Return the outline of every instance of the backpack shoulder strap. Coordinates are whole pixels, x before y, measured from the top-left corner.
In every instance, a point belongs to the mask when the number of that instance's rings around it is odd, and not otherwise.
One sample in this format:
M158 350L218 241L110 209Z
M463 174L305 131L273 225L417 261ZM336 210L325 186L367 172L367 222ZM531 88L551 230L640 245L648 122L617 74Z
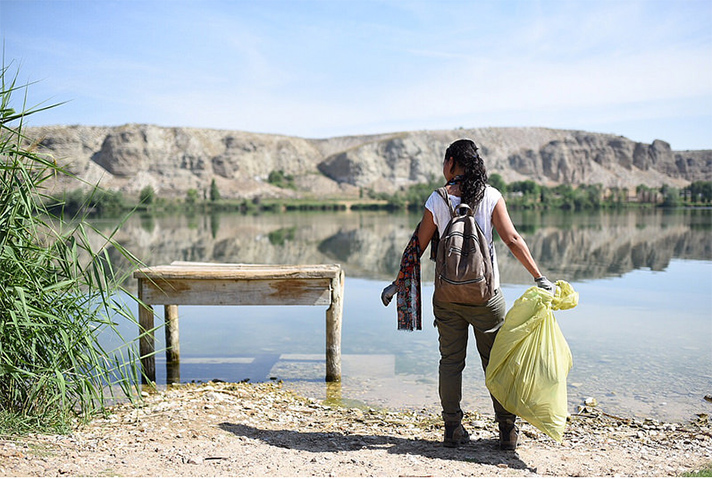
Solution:
M436 190L436 191L441 197L445 202L447 205L451 215L451 217L455 216L455 211L449 198L449 196L445 187L441 187Z
M437 192L446 203L448 207L453 218L459 214L463 214L467 215L474 216L474 212L470 206L465 203L461 203L457 208L454 208L445 187L441 187L436 190ZM462 213L462 211L458 212L461 208L465 209L465 213Z

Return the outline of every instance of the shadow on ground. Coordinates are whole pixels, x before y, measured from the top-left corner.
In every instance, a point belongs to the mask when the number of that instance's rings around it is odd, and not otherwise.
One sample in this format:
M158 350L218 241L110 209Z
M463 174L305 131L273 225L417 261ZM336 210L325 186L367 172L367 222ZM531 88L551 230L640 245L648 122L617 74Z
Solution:
M296 449L310 452L319 453L367 449L376 450L386 450L389 454L418 455L434 459L455 460L486 465L495 465L506 464L508 468L522 470L532 470L518 456L516 452L499 450L497 439L483 439L475 440L457 449L445 448L440 441L430 441L422 439L408 439L390 436L349 434L334 432L302 432L287 430L265 430L242 424L228 423L220 423L220 428L237 436L260 440L269 445L289 449Z

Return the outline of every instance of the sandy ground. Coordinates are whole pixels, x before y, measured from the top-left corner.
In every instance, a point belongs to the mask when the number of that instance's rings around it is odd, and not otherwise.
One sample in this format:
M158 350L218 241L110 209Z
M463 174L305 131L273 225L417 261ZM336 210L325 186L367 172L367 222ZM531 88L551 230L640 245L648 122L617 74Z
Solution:
M593 407L571 417L563 443L558 444L527 424L521 426L520 444L516 452L499 451L493 417L470 412L463 422L472 435L472 442L455 450L441 446L442 421L432 413L391 411L331 406L317 400L300 397L277 384L246 384L211 383L181 386L147 396L143 407L116 406L108 417L96 419L65 436L34 435L21 438L0 438L0 476L402 476L674 476L712 464L712 432L707 416L687 425L612 417Z

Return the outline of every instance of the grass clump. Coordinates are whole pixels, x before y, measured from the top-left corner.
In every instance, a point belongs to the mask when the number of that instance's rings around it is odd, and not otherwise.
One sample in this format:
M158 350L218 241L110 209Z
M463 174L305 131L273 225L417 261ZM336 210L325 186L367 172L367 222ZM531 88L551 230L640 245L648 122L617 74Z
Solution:
M682 474L682 477L712 477L712 462L700 469Z
M140 378L134 346L121 338L114 320L121 318L135 322L128 308L116 298L122 280L112 267L109 248L133 260L130 254L109 237L104 236L79 217L66 222L62 216L53 216L43 204L49 198L43 185L56 174L67 174L50 159L36 153L34 146L21 132L26 116L51 107L17 111L10 107L11 95L24 87L16 87L15 76L8 80L8 67L2 67L0 87L0 434L19 434L30 431L65 432L71 427L73 417L87 418L104 409L107 399L119 396L135 399ZM120 338L115 349L106 350L99 340L101 334Z

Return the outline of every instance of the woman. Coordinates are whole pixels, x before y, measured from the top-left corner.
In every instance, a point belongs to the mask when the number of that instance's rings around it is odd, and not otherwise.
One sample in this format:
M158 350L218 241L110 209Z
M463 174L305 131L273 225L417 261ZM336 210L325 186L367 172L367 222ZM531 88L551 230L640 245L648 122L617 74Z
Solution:
M538 287L553 291L555 286L542 275L525 242L512 223L504 200L500 192L487 184L487 175L483 161L477 152L477 147L471 139L460 139L451 144L446 151L443 164L443 175L447 181L446 187L451 204L455 209L462 203L468 204L475 213L475 219L486 236L493 265L495 295L484 305L471 305L433 301L434 316L439 335L440 362L439 367L439 392L445 426L444 446L454 447L469 441L469 435L462 425L463 412L460 407L462 374L464 368L469 331L469 326L473 326L477 347L483 368L486 369L494 339L505 318L506 306L500 287L496 253L493 242L493 228L532 276ZM437 232L443 232L451 217L450 208L437 192L433 192L426 202L423 217L414 235L419 245L427 245ZM516 448L518 432L515 423L516 417L507 411L492 397L496 420L499 424L500 448L511 450ZM384 291L384 303L390 300L396 288L392 285Z

